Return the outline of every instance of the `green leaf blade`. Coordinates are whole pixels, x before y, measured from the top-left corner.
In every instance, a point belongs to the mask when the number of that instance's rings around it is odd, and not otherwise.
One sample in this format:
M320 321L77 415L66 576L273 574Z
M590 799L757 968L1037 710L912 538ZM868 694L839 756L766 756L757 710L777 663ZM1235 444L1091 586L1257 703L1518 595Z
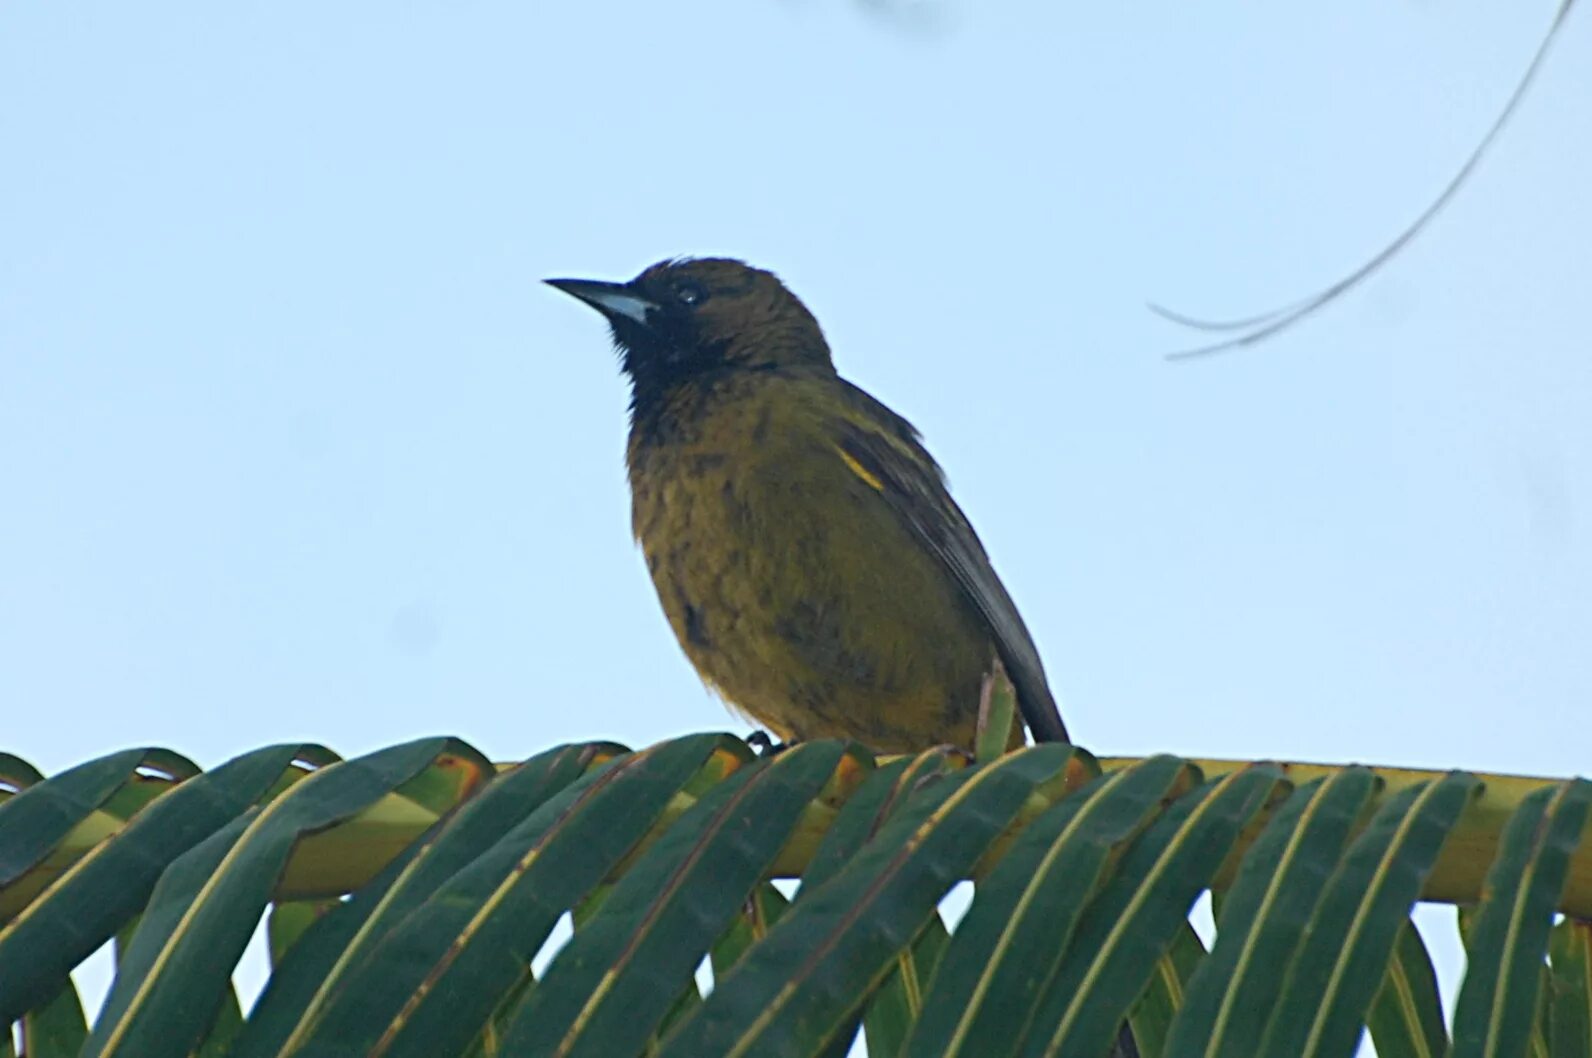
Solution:
M807 742L786 750L771 761L731 778L673 825L616 885L601 908L556 957L506 1037L506 1050L529 1057L587 1058L635 1052L664 1021L670 999L686 987L695 968L771 866L807 806L833 778L847 747L839 742Z
M1260 1052L1270 1058L1311 1058L1352 1053L1397 937L1397 925L1406 920L1428 874L1450 832L1479 789L1479 779L1454 771L1443 778L1411 786L1387 798L1338 866L1304 934L1273 1012Z
M1296 789L1273 817L1245 857L1219 915L1217 944L1191 984L1187 1000L1171 1031L1168 1045L1172 1054L1211 1056L1254 1053L1284 979L1279 969L1286 967L1349 837L1351 830L1379 784L1369 769L1352 768Z
M1456 1005L1452 1054L1457 1058L1488 1058L1519 1053L1528 1044L1536 1026L1539 995L1553 915L1567 876L1570 857L1578 846L1592 800L1592 783L1577 780L1529 794L1506 826L1501 847L1484 886L1484 898L1468 943L1468 970Z
M184 854L168 868L157 885L84 1052L86 1058L115 1054L163 1054L197 1044L209 1027L230 985L229 973L248 942L297 838L346 819L407 782L445 752L456 752L459 744L452 739L423 739L328 767L307 777L263 809L252 809Z
M562 914L582 902L649 832L675 796L695 782L724 740L719 735L685 737L618 760L549 799L417 906L354 962L320 1018L289 1042L309 1054L347 1051L398 1056L459 1053L528 973L529 962ZM534 1001L540 987L530 990L525 1000Z
M96 950L142 910L161 873L176 859L259 800L297 759L303 747L275 746L247 753L210 771L188 779L138 813L125 827L88 852L0 931L0 979L8 983L0 1003L0 1023L7 1023L64 981L71 969Z
M1401 928L1382 983L1373 1001L1367 1024L1378 1054L1387 1058L1440 1058L1447 1053L1449 1040L1433 965L1418 929L1408 920Z
M1035 788L1062 774L1073 752L1069 745L1046 744L1021 751L922 788L843 871L793 905L764 941L748 952L694 1015L666 1040L660 1054L668 1058L804 1053L836 1044L867 997L888 972L893 958L911 942L951 886L966 875L1016 815Z
M1119 868L1085 912L1057 972L1047 984L1021 1052L1032 1056L1106 1053L1161 957L1185 923L1190 909L1228 855L1239 834L1285 785L1280 770L1270 766L1255 766L1230 773L1179 799L1129 847Z
M915 1028L907 1052L908 1056L1014 1054L1040 990L1058 966L1080 915L1097 890L1113 856L1178 789L1192 785L1194 770L1177 758L1164 756L1097 778L1041 815L1025 831L977 891L970 910L954 935L923 1017Z

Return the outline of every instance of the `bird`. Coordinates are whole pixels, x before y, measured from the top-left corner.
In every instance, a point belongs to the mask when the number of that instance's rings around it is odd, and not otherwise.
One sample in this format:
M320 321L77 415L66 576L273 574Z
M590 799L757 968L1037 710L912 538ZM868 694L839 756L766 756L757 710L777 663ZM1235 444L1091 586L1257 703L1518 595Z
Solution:
M967 517L951 497L943 474L910 422L837 373L827 341L814 314L771 272L732 258L688 257L661 260L627 282L549 278L546 283L597 310L607 321L630 391L626 460L632 497L632 526L669 625L696 672L732 709L789 744L817 738L850 738L884 754L915 753L943 744L973 750L983 683L999 661L1015 689L1021 719L1036 742L1070 742L1033 640ZM1009 749L1024 745L1022 727L1014 724Z

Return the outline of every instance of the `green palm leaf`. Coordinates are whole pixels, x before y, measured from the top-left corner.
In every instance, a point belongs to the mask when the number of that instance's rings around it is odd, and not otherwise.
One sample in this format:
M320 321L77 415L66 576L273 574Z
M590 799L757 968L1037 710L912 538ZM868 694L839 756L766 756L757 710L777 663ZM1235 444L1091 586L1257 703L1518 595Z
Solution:
M861 1031L871 1056L1108 1055L1127 1024L1144 1058L1230 1055L1351 1056L1368 1027L1383 1058L1526 1055L1592 1057L1592 929L1574 916L1592 913L1592 849L1584 849L1592 784L1500 777L1157 758L1102 762L1067 745L1037 746L976 763L948 750L877 762L857 745L815 741L764 759L728 735L693 735L633 753L607 742L560 747L500 769L456 739L425 739L344 762L316 746L267 746L204 773L169 751L127 750L48 777L0 753L0 1009L32 1058L79 1054L224 1058L368 1055L843 1056ZM1467 971L1450 1031L1411 907L1420 897L1466 902ZM258 1000L243 1007L230 977L263 915L271 976ZM113 937L116 973L106 1002L87 1019L72 974ZM1190 924L1190 906L1206 890L1214 893L1218 928L1208 953ZM959 921L938 912L948 892L971 879L974 899ZM561 945L539 981L530 967L546 945ZM566 915L575 925L568 941L550 940ZM704 958L713 968L711 988L696 980ZM773 883L796 881L793 899Z

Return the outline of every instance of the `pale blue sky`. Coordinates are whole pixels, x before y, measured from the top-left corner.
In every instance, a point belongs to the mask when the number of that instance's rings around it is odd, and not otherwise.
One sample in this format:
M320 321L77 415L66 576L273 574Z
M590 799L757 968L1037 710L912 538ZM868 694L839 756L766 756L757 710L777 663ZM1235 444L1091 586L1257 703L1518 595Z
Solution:
M920 426L1028 619L1076 737L1097 751L1352 760L1562 774L1592 770L1578 727L1592 701L1592 344L1586 315L1592 268L1592 22L1573 16L1524 110L1448 213L1368 286L1293 333L1228 358L1171 366L1159 354L1201 339L1150 316L1145 300L1219 317L1265 310L1326 285L1370 255L1434 196L1490 124L1551 19L1551 4L1079 5L944 2L903 25L841 0L721 0L684 4L11 4L0 17L0 744L50 771L130 743L168 744L209 765L267 741L314 739L351 754L440 729L508 759L572 738L633 743L734 723L703 690L669 635L628 532L623 387L599 319L536 281L549 274L623 278L668 254L731 253L780 272L823 321L842 370Z

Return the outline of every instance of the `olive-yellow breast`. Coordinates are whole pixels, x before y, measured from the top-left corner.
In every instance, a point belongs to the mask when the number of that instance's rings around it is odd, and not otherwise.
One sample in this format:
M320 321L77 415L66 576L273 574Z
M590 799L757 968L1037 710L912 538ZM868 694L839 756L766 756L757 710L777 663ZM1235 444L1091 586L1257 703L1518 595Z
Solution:
M1022 716L1037 741L1068 740L1035 646L975 534L911 424L836 373L821 328L806 308L773 274L727 258L661 261L628 283L552 279L548 282L599 310L609 320L632 390L628 463L635 530L668 621L694 667L729 703L785 740L850 736L882 752L911 752L942 743L972 748L981 683L998 656L1016 688Z

